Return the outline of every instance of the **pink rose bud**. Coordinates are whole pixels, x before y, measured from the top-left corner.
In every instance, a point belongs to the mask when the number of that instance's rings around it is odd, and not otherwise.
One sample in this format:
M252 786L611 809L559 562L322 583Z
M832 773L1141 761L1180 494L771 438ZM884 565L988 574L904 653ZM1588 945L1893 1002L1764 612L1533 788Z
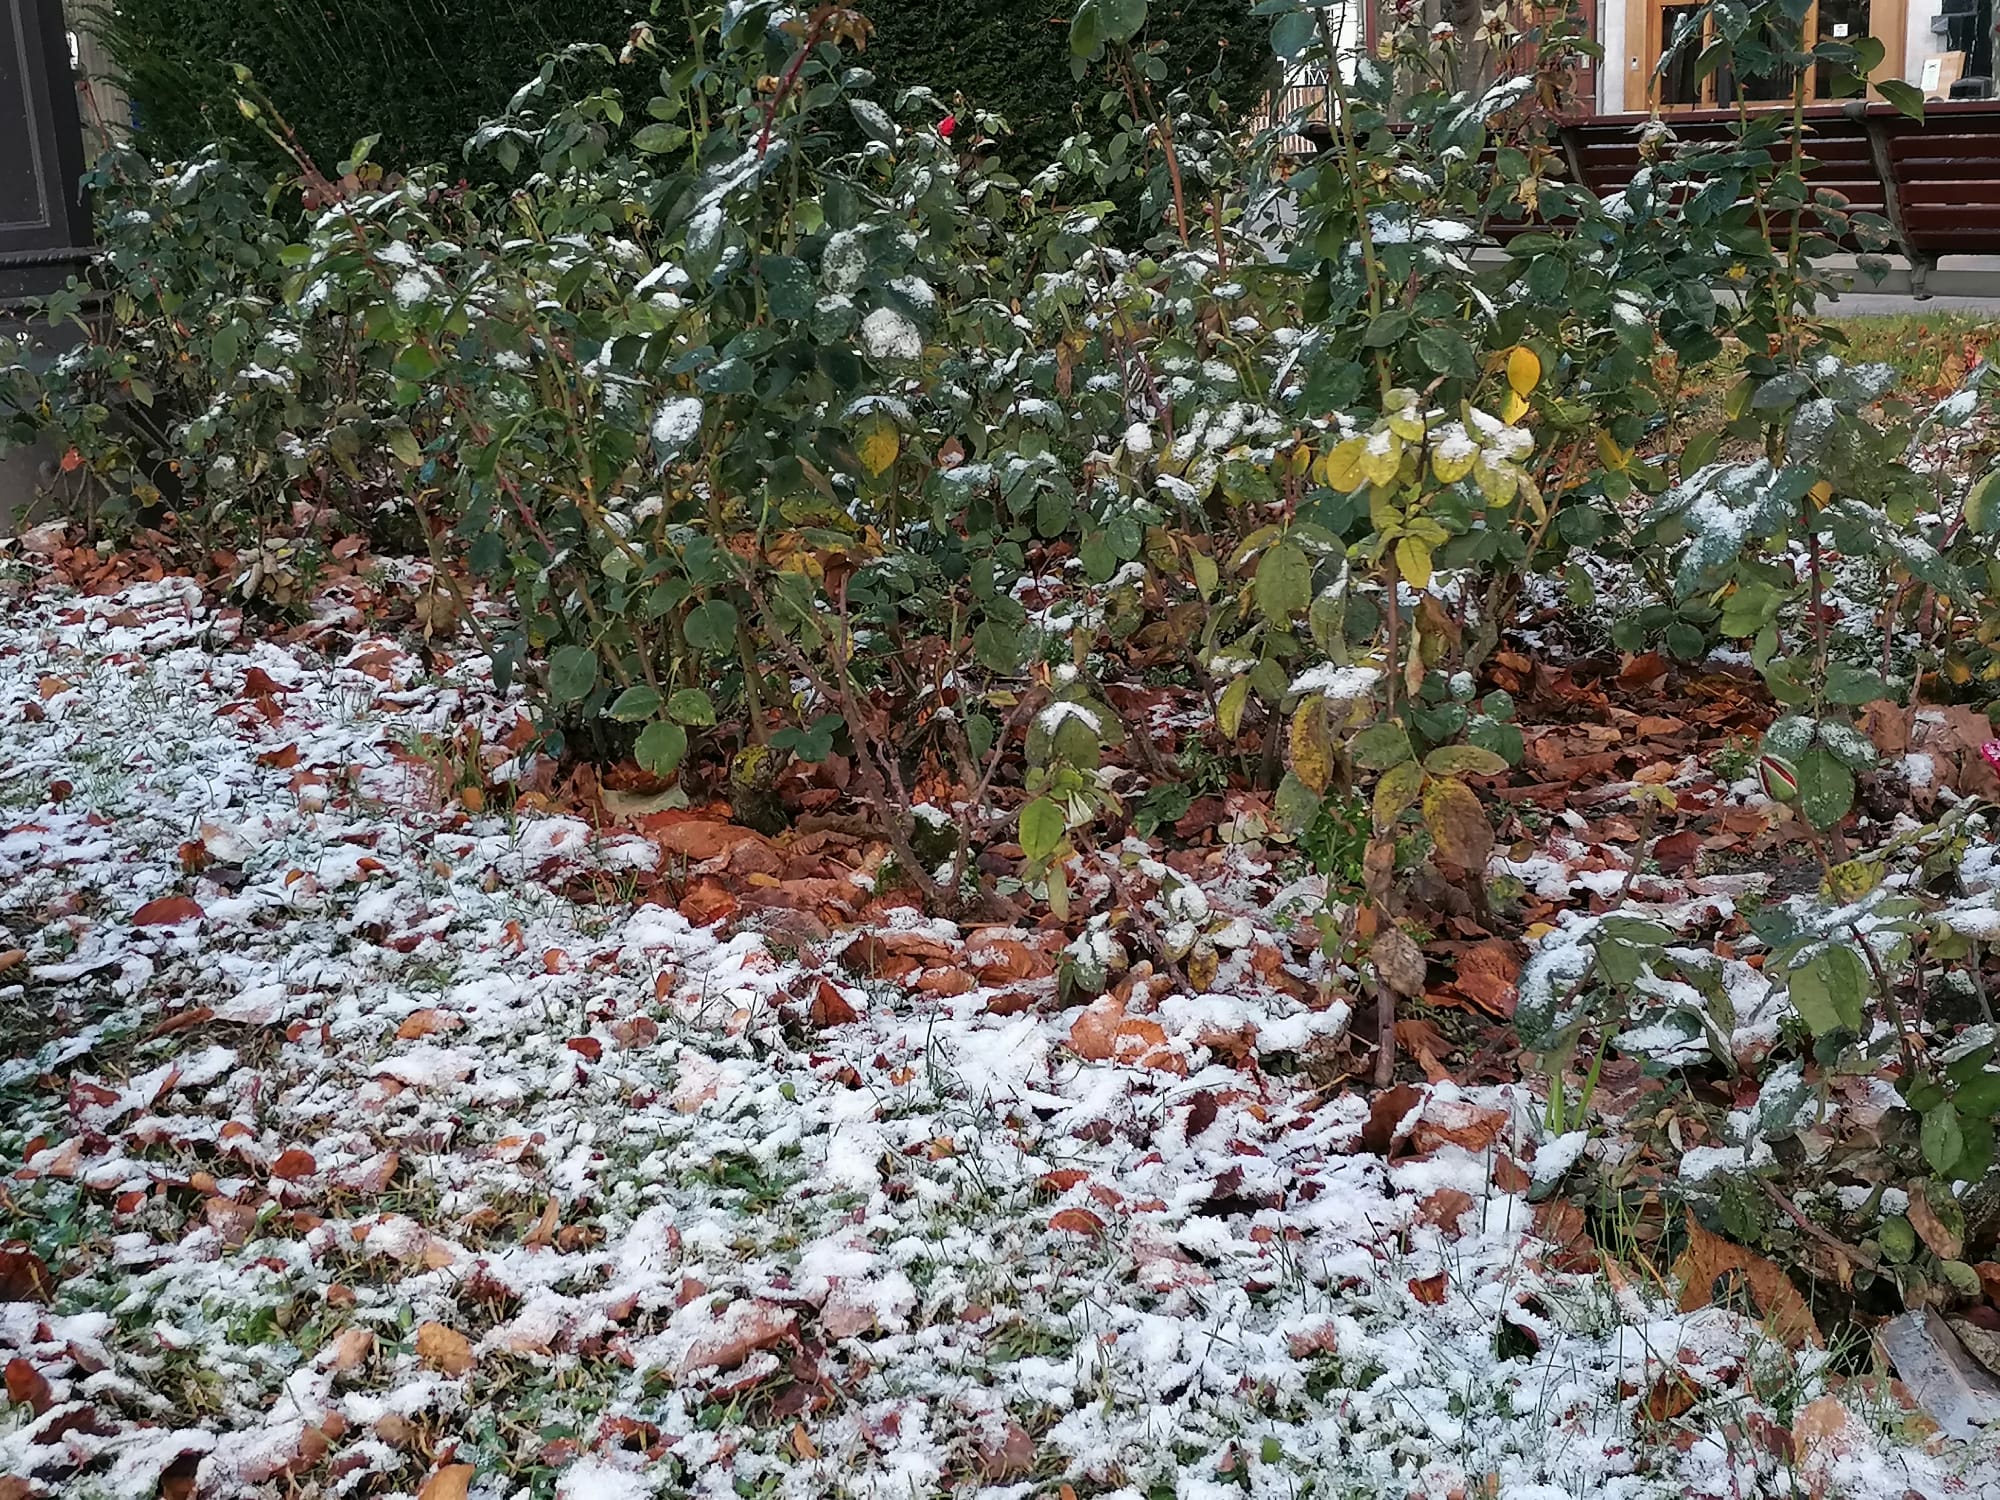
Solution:
M2000 740L1988 740L1981 747L1982 756L1990 766L1994 768L1996 772L2000 772Z
M937 129L941 137L948 139L953 135L957 124L955 115L948 115L939 122Z

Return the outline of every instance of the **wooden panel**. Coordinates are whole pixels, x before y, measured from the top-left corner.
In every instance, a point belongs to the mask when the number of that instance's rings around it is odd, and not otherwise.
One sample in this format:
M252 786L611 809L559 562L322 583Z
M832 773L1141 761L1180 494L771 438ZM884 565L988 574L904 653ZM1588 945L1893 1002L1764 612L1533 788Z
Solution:
M54 289L80 260L89 236L89 219L82 192L82 141L60 0L0 0L0 301Z

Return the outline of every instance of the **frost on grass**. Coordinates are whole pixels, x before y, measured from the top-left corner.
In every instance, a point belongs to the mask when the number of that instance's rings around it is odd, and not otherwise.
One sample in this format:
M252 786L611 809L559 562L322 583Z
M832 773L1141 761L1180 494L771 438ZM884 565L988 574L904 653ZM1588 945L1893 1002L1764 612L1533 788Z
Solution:
M825 938L692 920L669 903L654 842L566 817L471 815L439 797L439 752L466 723L503 748L518 717L476 655L427 668L332 594L297 645L245 641L181 581L93 600L44 591L0 620L0 927L25 956L0 981L16 1032L0 1138L9 1165L6 1229L55 1268L49 1300L0 1305L0 1353L22 1398L0 1422L0 1471L48 1495L417 1495L440 1467L466 1465L474 1498L647 1496L1216 1495L1772 1496L1794 1492L1767 1444L1664 1441L1642 1404L1663 1379L1694 1391L1685 1431L1718 1435L1826 1388L1815 1358L1787 1354L1735 1310L1692 1311L1563 1259L1560 1226L1498 1181L1503 1158L1542 1196L1585 1147L1576 1135L1540 1140L1541 1105L1516 1089L1434 1086L1397 1111L1389 1156L1362 1149L1369 1099L1320 1087L1311 1060L1347 1023L1311 924L1273 928L1295 893L1249 850L1229 849L1195 881L1157 879L1159 916L1210 940L1221 960L1207 991L1126 1013L1060 999L1049 935L866 910L866 882L832 881L856 922ZM1840 1493L1865 1500L1994 1493L1991 1461L1901 1446L1856 1418ZM1558 1000L1578 975L1587 929L1552 934L1522 977L1523 1005ZM1093 928L1072 958L1110 969L1117 939ZM863 971L884 952L917 965L895 981ZM1750 1156L1764 1126L1751 1119L1730 1146Z

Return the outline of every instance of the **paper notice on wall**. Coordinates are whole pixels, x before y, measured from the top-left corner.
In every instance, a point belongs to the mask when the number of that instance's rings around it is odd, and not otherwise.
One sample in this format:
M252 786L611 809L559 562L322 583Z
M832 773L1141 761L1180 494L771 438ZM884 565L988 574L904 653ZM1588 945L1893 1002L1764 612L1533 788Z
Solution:
M1942 57L1932 56L1925 59L1922 68L1920 82L1920 91L1927 96L1935 95L1940 87L1942 67Z
M1844 39L1850 35L1850 27L1848 23L1834 23L1832 29L1832 36L1836 39Z

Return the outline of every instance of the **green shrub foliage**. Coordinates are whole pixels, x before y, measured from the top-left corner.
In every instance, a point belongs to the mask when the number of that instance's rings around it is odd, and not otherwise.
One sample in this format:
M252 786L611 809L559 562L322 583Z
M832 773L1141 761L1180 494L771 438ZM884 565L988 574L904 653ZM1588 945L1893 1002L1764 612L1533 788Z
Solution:
M1333 77L1331 149L1302 164L1219 118L1140 0L1081 0L1064 43L1097 110L1033 172L1015 169L990 119L938 129L951 104L927 87L885 85L860 12L736 0L693 21L555 55L468 142L486 177L464 188L457 166L386 174L364 151L323 172L243 75L240 114L287 168L214 146L167 170L130 151L98 165L111 319L56 364L0 363L0 441L58 438L66 472L102 483L112 526L170 508L203 544L239 548L244 596L268 601L336 521L404 534L437 561L422 617L478 631L499 680L526 683L550 748L629 756L664 786L701 756L766 786L772 767L829 763L894 846L898 870L941 910L992 894L972 855L1006 848L1017 881L1062 914L1115 899L1138 832L1173 822L1221 763L1258 788L1230 816L1336 876L1323 939L1393 989L1420 993L1424 963L1392 911L1397 875L1432 861L1481 899L1495 837L1476 786L1524 753L1508 694L1478 691L1478 670L1527 597L1588 613L1597 579L1615 573L1650 593L1618 611L1612 643L1691 659L1736 643L1784 711L1746 760L1816 837L1834 838L1876 756L1854 717L1922 671L1968 693L1997 678L1993 476L1958 497L1908 462L1915 438L1968 421L1989 377L1928 413L1895 401L1886 368L1852 364L1817 311L1827 251L1880 246L1887 226L1814 189L1802 93L1699 148L1651 124L1633 183L1609 201L1566 179L1555 114L1583 41L1569 20L1517 34L1497 11L1473 42L1528 69L1465 91L1453 34L1413 25ZM1886 976L1969 943L1923 897L1964 834L1941 826L1893 902L1875 867L1829 865L1834 908L1772 910L1757 925L1791 1013L1757 1129L1796 1134L1835 1073L1901 1051L1913 1170L1943 1181L1984 1176L1992 1149L1994 1039L1920 1059ZM1728 1071L1727 1039L1673 997L1723 992L1663 927L1620 919L1545 946L1524 978L1518 1031L1552 1077L1631 1030ZM1737 75L1865 75L1879 43L1805 39L1780 4L1718 6L1709 58ZM1181 688L1193 722L1170 757L1109 672L1134 660ZM1276 57L1326 62L1327 11L1265 0ZM1151 935L1159 961L1199 982L1217 959L1192 920ZM1963 1275L1928 1265L1885 1224L1881 1252L1919 1282ZM1833 567L1876 614L1831 607ZM1724 387L1720 409L1684 410L1694 380ZM507 607L467 610L463 578ZM1130 236L1110 220L1114 199L1137 205Z

